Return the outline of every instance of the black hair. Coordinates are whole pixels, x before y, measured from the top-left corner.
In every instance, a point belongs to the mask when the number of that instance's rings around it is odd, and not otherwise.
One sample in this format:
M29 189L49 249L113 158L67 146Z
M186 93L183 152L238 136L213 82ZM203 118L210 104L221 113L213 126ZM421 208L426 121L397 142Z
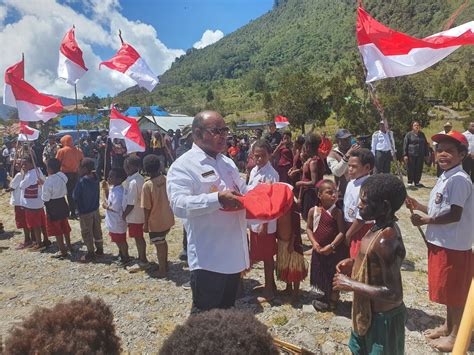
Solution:
M122 183L127 177L127 175L124 169L116 167L117 168L112 168L109 173L109 176L114 176L119 179L120 179Z
M140 169L142 165L142 161L141 158L135 155L130 155L132 156L129 156L125 159L124 164L126 164L132 167L134 167L138 169Z
M292 135L291 131L287 130L288 131L284 131L282 135L283 136L289 136L291 139Z
M216 309L190 316L186 322L182 325L178 325L170 336L165 341L159 352L160 355L181 355L204 354L232 354L267 355L279 354L273 343L272 336L269 334L267 326L258 321L252 313L235 310L229 310Z
M371 171L374 167L375 162L375 158L373 154L369 149L365 148L361 148L359 149L351 152L350 156L359 158L360 161L363 166L368 165L369 163Z
M312 151L317 152L321 143L321 137L319 134L313 133L309 133L305 138L305 143L311 152Z
M330 179L324 179L320 181L317 186L318 186L319 191L320 193L322 189L320 188L324 185L326 185L330 184L334 186L336 185L334 181Z
M267 140L263 139L258 139L260 140L255 141L252 147L252 151L253 151L257 148L261 148L266 150L269 154L272 154L272 149L270 145Z
M378 205L383 203L383 201L388 201L391 207L392 213L395 213L403 204L407 196L406 188L401 180L393 174L377 174L368 177L363 183L360 190L366 192L366 199L372 203Z
M90 173L95 170L95 161L91 158L85 158L81 161L80 166L81 168L87 170L88 173Z
M52 158L47 161L47 168L56 173L60 170L61 166L61 162L57 159L56 158Z
M160 170L161 165L160 160L158 156L153 154L148 154L143 160L143 167L145 172L149 174L158 173Z
M296 139L296 141L295 142L301 146L303 146L305 142L305 137L303 135L299 135Z

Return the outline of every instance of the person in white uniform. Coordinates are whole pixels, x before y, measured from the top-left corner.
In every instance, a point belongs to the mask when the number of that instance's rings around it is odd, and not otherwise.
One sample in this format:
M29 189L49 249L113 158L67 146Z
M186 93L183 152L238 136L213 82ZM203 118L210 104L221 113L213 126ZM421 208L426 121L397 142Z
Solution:
M371 150L375 158L375 173L390 173L390 164L392 160L395 156L394 139L392 131L386 129L384 121L383 120L379 122L379 130L373 133L372 137Z

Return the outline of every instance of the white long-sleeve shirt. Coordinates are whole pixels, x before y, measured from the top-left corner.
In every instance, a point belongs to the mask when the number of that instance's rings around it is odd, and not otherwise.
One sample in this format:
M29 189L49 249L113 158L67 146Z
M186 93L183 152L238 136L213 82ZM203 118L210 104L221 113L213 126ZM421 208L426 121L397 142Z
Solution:
M347 175L348 172L348 161L343 159L344 155L340 150L336 148L335 151L336 151L340 152L342 156L340 160L339 161L335 158L330 155L327 158L327 162L330 169L333 175L337 177L340 177L344 175Z
M59 172L54 174L47 177L45 182L42 188L42 193L41 197L44 202L48 202L48 201L61 198L67 196L67 189L66 184L68 180L67 176L63 172Z
M9 187L14 190L12 192L11 190L10 204L13 206L21 206L21 193L20 184L23 178L23 174L19 171L10 182Z
M474 134L472 133L468 130L466 130L463 134L466 138L468 141L469 147L468 145L468 150L469 154L474 154Z
M202 269L225 274L231 274L238 273L249 267L249 256L246 226L245 210L233 211L223 211L218 200L218 191L235 190L243 194L248 190L245 182L241 177L233 161L220 153L215 159L209 156L194 143L192 148L173 163L167 175L167 191L171 207L175 215L180 218L185 218L184 225L187 232L188 244L188 261L190 270Z
M44 180L44 176L39 169L30 169L24 176L19 186L21 191L20 200L21 206L26 208L33 209L39 209L44 207L44 204L41 198L42 192L42 185L38 184L38 180Z
M376 151L389 151L393 153L392 141L395 142L393 136L393 132L391 131L383 132L379 130L373 133L372 137L371 150L374 156Z

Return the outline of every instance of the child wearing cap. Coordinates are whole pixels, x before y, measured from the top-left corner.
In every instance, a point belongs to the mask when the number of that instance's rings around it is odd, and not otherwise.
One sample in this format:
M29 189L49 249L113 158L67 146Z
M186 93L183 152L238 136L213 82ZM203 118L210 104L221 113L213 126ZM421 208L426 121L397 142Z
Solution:
M427 225L426 234L426 242L428 249L428 279L430 300L447 306L446 321L442 326L425 331L425 336L431 340L430 345L440 351L445 352L451 352L455 342L472 277L473 264L472 245L474 241L473 229L474 225L472 216L474 212L473 185L468 175L462 169L461 164L467 153L468 144L466 138L459 132L451 130L447 133L435 134L432 139L436 144L436 159L443 172L431 192L428 207L422 204L413 198L407 198L407 206L419 211L424 212L426 216L413 214L411 220L415 226Z

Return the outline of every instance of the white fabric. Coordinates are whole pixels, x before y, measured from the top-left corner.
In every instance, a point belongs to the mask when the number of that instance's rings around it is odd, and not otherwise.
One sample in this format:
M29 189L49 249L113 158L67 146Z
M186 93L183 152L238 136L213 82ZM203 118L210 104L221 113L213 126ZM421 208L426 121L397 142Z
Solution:
M159 82L157 77L151 70L147 64L142 58L138 58L124 73L130 77L137 82L138 86L146 88L150 93Z
M339 177L346 176L346 179L348 179L348 162L346 161L341 157L340 161L339 162L336 158L329 156L327 158L327 162L329 167L331 171L334 176ZM340 152L344 157L344 155L338 148L334 150Z
M123 212L123 208L122 203L124 194L124 190L121 185L117 185L112 188L109 192L107 203L108 208L106 209L105 216L105 221L106 227L109 232L116 233L126 233L127 226L126 221L122 218Z
M75 85L78 81L86 72L82 67L66 57L60 50L59 55L59 60L57 72L59 78L64 79L67 83L71 85Z
M377 130L372 136L372 140L371 149L374 156L376 151L388 151L393 152L392 143L391 145L391 140L392 138L394 144L393 132L392 131L382 132L381 130Z
M30 122L41 121L45 122L53 118L58 116L58 114L54 112L46 112L41 110L45 107L44 106L36 105L32 103L25 101L17 100L16 102L18 110L19 120L24 121Z
M131 211L126 217L126 222L129 223L139 224L143 224L145 221L144 209L140 207L141 205L141 194L144 183L144 178L138 172L128 177L123 184L124 190L124 194L122 206L124 211L128 205L133 205L134 207Z
M279 182L279 177L278 173L272 166L269 161L264 166L260 168L256 166L251 170L249 178L248 186L248 190L254 189L258 184L263 183L272 183ZM267 233L275 233L277 229L277 219L273 219L275 220L268 221L267 229ZM250 221L249 222L250 229L254 232L258 232L261 223Z
M10 182L9 187L12 189L10 199L10 205L15 206L21 206L21 193L20 184L23 178L23 174L19 171Z
M281 129L286 128L289 124L289 122L275 122L275 125L277 129Z
M192 148L173 163L167 175L167 191L171 207L175 215L179 218L185 218L184 225L187 232L188 244L188 261L190 270L203 269L210 271L227 274L238 273L249 267L249 256L246 226L245 210L227 212L222 210L218 198L218 191L229 190L239 191L243 194L247 191L247 187L240 175L233 161L220 153L215 159L207 155L198 145L193 144Z
M47 202L54 199L58 199L67 196L67 189L66 184L68 180L67 176L63 172L58 172L58 173L48 176L42 188L42 193L41 197L44 202Z
M18 136L18 141L23 142L33 141L38 139L40 134L39 130L35 129L31 127L28 126L26 127L34 132L32 134L28 134L20 133Z
M121 119L115 119L110 119L109 124L109 138L113 140L114 138L123 139L125 142L127 153L128 154L135 152L145 152L145 147L138 144L132 140L126 137L126 135L131 126L131 124Z
M39 169L35 169L33 168L26 173L20 183L20 191L21 189L20 198L20 203L22 207L33 209L39 209L45 207L42 198L41 200L42 190L42 185L37 183L39 179L44 181L44 176ZM25 189L29 187L38 184L38 191L36 198L25 198Z
M460 165L445 172L439 177L435 186L431 192L428 207L428 213L430 217L435 217L443 215L449 212L453 204L463 208L461 221L447 224L428 224L426 231L426 237L428 242L435 245L449 249L463 251L470 250L474 241L474 217L474 210L473 185L470 178Z
M472 133L468 130L466 130L463 134L466 138L467 140L469 145L468 150L469 154L474 154L474 134Z
M12 90L11 85L4 83L4 89L3 100L3 104L6 105L14 107L16 107L16 100Z
M346 190L344 196L344 218L346 222L354 222L356 219L363 220L360 216L358 206L360 198L359 193L360 195L360 190L362 183L370 176L368 175L356 179L350 180L347 185ZM365 223L371 223L370 221Z

